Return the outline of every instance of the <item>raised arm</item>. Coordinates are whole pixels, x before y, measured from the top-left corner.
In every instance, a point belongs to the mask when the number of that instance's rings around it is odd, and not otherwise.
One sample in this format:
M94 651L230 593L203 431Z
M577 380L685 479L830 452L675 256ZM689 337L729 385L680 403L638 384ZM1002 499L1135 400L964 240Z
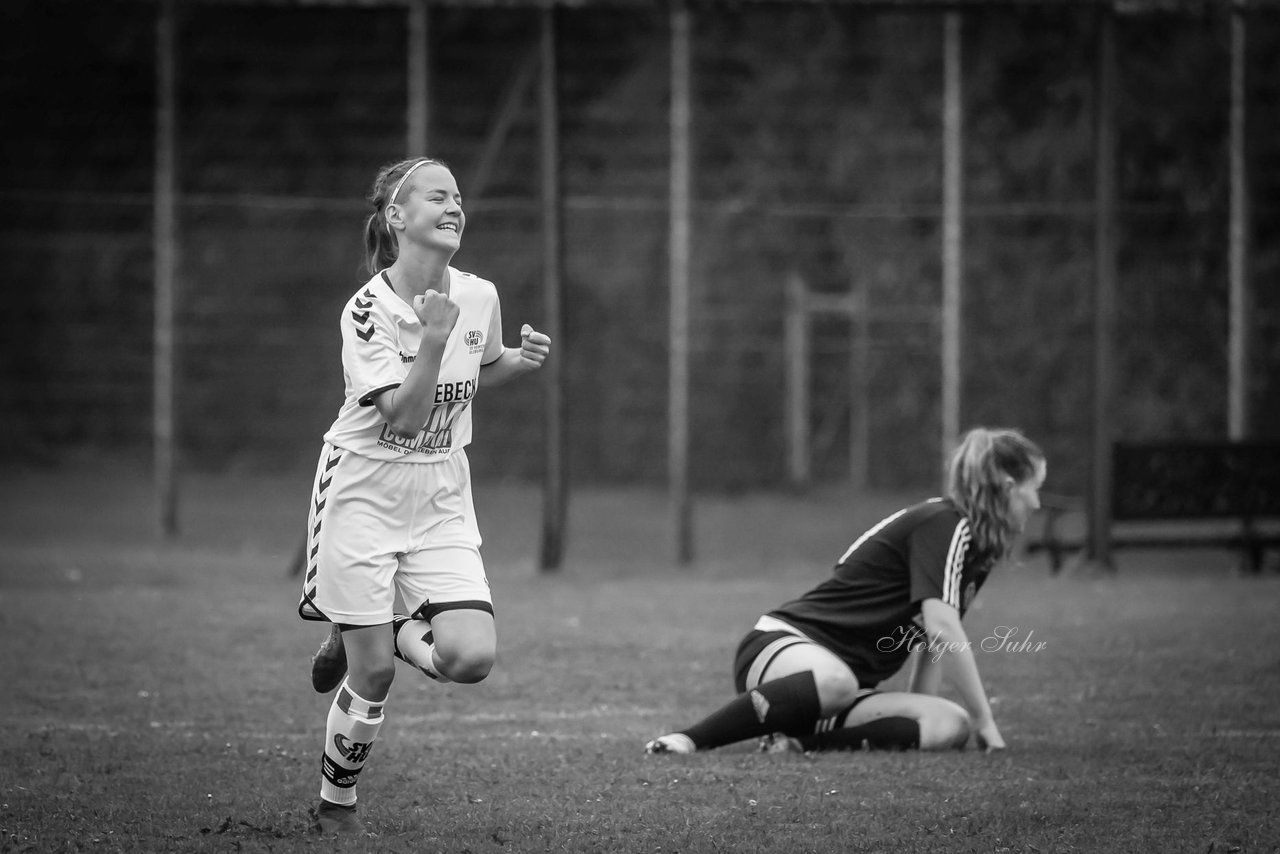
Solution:
M424 428L435 404L435 393L446 342L459 316L459 307L446 296L434 289L414 297L413 308L423 327L423 336L419 351L404 381L397 387L380 394L374 402L380 414L397 435L404 438L413 438Z
M517 348L505 348L499 358L480 368L480 387L500 385L522 375L539 369L549 354L551 342L550 337L526 324L521 328L521 346Z

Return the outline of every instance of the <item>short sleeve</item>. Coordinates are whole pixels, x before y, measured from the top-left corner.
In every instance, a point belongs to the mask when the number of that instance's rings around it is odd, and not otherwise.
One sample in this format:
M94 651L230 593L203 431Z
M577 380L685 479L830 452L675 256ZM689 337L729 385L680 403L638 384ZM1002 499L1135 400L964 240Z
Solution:
M375 294L366 288L348 303L341 318L342 362L352 392L362 406L370 406L378 395L401 384L406 372L398 350L389 315L382 307Z
M937 598L959 610L961 606L961 575L971 537L967 518L951 513L939 513L930 517L914 530L909 537L911 589L912 602L917 603L930 598Z
M504 346L502 338L502 324L500 303L495 293L493 301L493 307L490 317L489 326L486 334L485 347L481 359L481 365L488 365L500 358L504 350Z

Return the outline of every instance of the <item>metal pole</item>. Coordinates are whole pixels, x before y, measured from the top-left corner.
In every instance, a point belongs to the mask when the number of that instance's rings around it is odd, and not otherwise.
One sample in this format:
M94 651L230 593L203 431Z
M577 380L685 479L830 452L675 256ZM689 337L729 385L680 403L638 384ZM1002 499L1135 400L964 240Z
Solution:
M689 491L689 336L691 231L691 13L680 1L671 10L670 195L669 407L668 474L677 561L683 565L691 562L693 556L691 510Z
M1115 116L1116 59L1114 10L1105 5L1099 11L1099 35L1096 65L1095 122L1096 173L1095 180L1095 268L1094 303L1093 419L1090 511L1088 515L1089 540L1087 557L1105 570L1113 569L1110 538L1112 461L1111 454L1111 408L1117 267L1115 232L1116 226L1116 157Z
M866 280L859 277L850 293L850 312L849 316L851 331L850 358L850 478L852 487L860 492L870 485L870 449L871 421L870 358L871 348L870 287Z
M808 318L806 302L806 284L798 272L793 271L787 276L785 296L784 347L787 404L785 409L788 455L788 472L791 485L796 488L808 487L809 481L809 373Z
M941 460L947 459L960 430L962 294L963 263L963 129L962 78L962 18L959 12L946 12L944 20L944 106L943 125L944 147L943 182L943 237L941 329Z
M546 331L560 352L565 352L563 303L561 282L563 266L563 201L561 183L557 71L556 8L545 8L540 13L540 133L542 220L542 282ZM564 432L564 357L549 359L543 369L546 398L545 469L543 495L543 520L540 567L544 572L560 569L564 549L567 488L567 461Z
M159 528L163 537L172 538L178 530L175 464L175 358L174 311L178 257L176 216L177 170L176 31L176 0L161 0L157 7L156 47L157 85L153 228L154 284L153 418L154 472Z
M529 91L536 83L542 58L543 46L540 38L514 67L511 78L502 97L494 109L492 120L484 142L480 147L471 175L466 182L467 193L473 203L483 197L495 166L499 161L508 135L525 109L529 99Z
M429 130L429 21L428 0L410 0L407 11L407 127L406 152L409 157L424 156L428 153Z
M1248 180L1246 91L1247 41L1247 25L1245 3L1241 0L1233 6L1231 18L1230 131L1229 312L1229 333L1228 434L1230 439L1238 441L1246 438L1249 432L1248 380L1249 318L1250 193Z

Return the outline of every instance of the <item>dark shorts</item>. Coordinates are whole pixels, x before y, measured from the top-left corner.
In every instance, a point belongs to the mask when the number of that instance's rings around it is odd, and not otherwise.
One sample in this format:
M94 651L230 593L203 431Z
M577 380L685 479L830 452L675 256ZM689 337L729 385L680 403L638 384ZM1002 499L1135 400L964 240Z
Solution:
M741 693L745 691L753 669L757 672L763 671L778 653L796 643L811 644L815 642L791 633L782 631L764 631L753 629L740 642L734 660L734 681L736 693ZM878 683L869 679L864 681L863 677L855 672L862 690L874 689Z

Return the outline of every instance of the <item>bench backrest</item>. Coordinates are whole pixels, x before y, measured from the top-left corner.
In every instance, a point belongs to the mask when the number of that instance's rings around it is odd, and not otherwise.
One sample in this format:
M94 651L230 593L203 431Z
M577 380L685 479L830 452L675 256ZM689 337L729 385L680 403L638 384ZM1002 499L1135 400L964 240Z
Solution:
M1112 450L1112 517L1118 520L1265 517L1280 517L1280 442L1230 442L1162 441L1154 442L1114 443Z

